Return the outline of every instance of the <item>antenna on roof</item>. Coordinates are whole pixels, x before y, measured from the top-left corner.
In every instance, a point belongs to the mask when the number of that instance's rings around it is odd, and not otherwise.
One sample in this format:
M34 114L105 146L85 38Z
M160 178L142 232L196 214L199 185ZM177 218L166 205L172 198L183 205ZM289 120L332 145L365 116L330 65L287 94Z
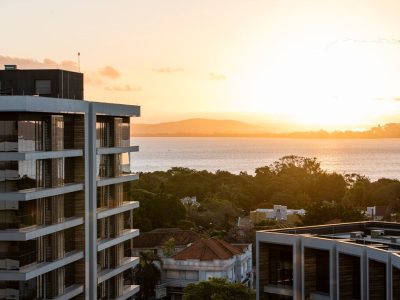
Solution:
M78 70L80 73L80 52L78 52L77 56L78 54Z

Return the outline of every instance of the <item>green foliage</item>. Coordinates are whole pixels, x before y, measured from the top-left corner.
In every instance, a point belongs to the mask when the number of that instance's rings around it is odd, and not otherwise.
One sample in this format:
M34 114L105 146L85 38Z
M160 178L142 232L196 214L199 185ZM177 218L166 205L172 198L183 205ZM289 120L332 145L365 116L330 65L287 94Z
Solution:
M145 232L155 228L166 227L176 227L181 220L185 219L186 213L184 206L176 196L159 192L160 193L154 193L146 191L142 189L132 189L129 193L130 199L140 202L140 207L134 210L133 218L134 226Z
M360 211L365 210L367 206L382 205L389 206L388 220L391 212L400 212L397 203L400 198L400 181L390 179L382 179L372 182L366 177L356 174L348 174L344 175L324 171L316 159L290 155L283 157L270 165L257 168L253 177L244 172L237 175L225 171L209 172L176 167L164 172L160 171L141 174L139 180L129 184L131 199L140 201L140 208L134 211L134 225L144 231L159 227L180 227L186 229L194 229L220 236L229 231L236 223L239 216L248 215L250 210L262 207L270 207L274 204L282 204L294 209L304 208L310 210L307 217L303 219L304 224L317 224L335 219L345 221L358 220L361 215ZM196 196L201 207L184 207L179 199L188 196ZM311 217L315 211L315 216Z
M229 283L226 279L220 278L212 278L207 281L203 281L196 284L189 284L184 290L183 300L251 300L255 299L255 293L248 288L244 285L239 283Z
M325 202L321 203L312 203L306 207L306 213L302 220L303 225L311 225L324 224L332 222L338 223L341 222L348 222L363 221L364 217L360 210L356 208L351 206L347 206L341 203L329 202Z
M147 299L154 294L154 289L156 285L160 282L161 275L161 271L155 264L156 261L161 262L160 258L154 253L150 251L145 252L140 252L140 263L135 267L134 272L134 276L136 283L140 285L139 299Z
M175 239L172 237L166 241L165 242L162 248L164 255L168 257L174 254L176 244L175 243Z

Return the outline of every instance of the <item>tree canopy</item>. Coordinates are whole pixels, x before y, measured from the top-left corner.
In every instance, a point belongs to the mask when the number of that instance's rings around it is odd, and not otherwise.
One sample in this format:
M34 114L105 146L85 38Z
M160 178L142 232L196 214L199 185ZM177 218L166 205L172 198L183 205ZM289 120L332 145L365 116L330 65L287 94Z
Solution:
M222 278L212 278L209 280L200 282L196 284L189 284L184 290L183 300L251 300L255 299L255 293L246 286L242 284L238 283L229 283L226 279Z
M317 158L308 158L291 155L286 156L267 166L263 166L255 170L255 175L250 175L244 172L233 174L225 171L209 172L204 170L200 171L186 168L174 167L167 171L159 171L140 174L140 179L134 182L128 183L127 189L132 199L140 201L140 208L134 211L134 225L144 231L160 227L175 227L180 226L186 229L215 230L225 232L234 227L239 216L248 215L250 211L259 208L270 208L275 204L285 205L293 209L305 208L308 212L302 224L318 224L339 218L342 222L362 220L363 216L360 212L368 206L383 205L400 212L400 207L397 203L400 198L400 182L396 180L383 178L373 182L366 177L358 174L340 174L323 170ZM179 200L187 196L196 196L200 206L186 207Z

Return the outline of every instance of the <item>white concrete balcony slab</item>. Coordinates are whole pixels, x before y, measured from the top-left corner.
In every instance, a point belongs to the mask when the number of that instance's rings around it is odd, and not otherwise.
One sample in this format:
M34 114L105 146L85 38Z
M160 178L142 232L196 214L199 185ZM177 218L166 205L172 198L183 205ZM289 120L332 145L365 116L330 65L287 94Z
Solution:
M8 192L0 193L0 201L8 201L6 200L15 201L28 201L36 199L54 196L78 191L83 190L84 186L82 183L72 183L70 184L66 184L62 186L58 187L50 188L37 188L17 191L15 192Z
M124 300L129 298L133 296L140 291L140 286L138 285L124 285L123 295L120 296L116 298L113 299L116 300Z
M123 147L109 147L97 148L97 155L113 154L117 154L129 152L138 152L139 150L139 146L127 146Z
M55 261L49 262L43 262L31 265L24 267L17 271L15 270L0 270L0 280L13 281L26 281L59 268L72 263L81 259L84 258L84 252L79 250L75 250L70 252L66 253L65 257L61 259Z
M88 112L89 108L89 105L88 101L73 100L71 99L57 98L30 96L14 96L1 96L0 107L0 111L7 112L33 112L48 113L46 112L55 113L61 113L74 112L81 113Z
M51 299L52 300L66 300L71 299L76 296L84 292L84 286L81 284L74 284L66 288L65 289L63 294Z
M104 239L99 241L97 245L97 251L101 251L103 250L119 244L131 239L134 238L139 235L139 230L137 229L125 229L120 235L114 238Z
M98 115L122 116L140 116L140 106L134 105L118 104L112 103L94 102L90 102L90 104L94 112Z
M196 279L191 280L187 279L171 279L167 278L162 282L164 283L168 286L171 287L175 287L184 288L188 285L191 284L195 284L199 282L199 280L194 280Z
M99 272L98 271L97 282L99 284L123 272L131 268L134 268L139 262L139 258L137 257L124 257L123 261L121 265L115 268L109 269L105 269Z
M63 222L55 224L49 225L42 225L32 226L20 229L12 229L0 230L0 241L26 241L57 232L81 225L84 223L83 217L74 217L70 218L66 218Z
M270 293L285 296L293 297L293 289L294 288L281 285L268 285L264 286L264 292L266 293Z
M83 149L67 149L60 151L46 151L24 152L0 152L0 161L24 161L28 160L49 159L61 158L72 157L78 157L83 156Z
M101 178L97 180L97 187L105 186L110 185L122 183L132 181L139 179L139 175L135 173L131 173L133 174L129 174L116 177L105 178Z
M115 215L121 213L135 209L139 207L139 202L137 201L130 201L128 202L123 202L123 204L121 206L112 208L103 208L97 209L97 219L100 219Z

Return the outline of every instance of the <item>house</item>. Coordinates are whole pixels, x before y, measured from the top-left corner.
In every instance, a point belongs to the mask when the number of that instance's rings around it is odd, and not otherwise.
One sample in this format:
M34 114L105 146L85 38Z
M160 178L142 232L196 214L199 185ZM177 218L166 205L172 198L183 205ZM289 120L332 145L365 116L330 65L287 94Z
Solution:
M157 254L161 258L168 256L165 252L165 248L166 242L171 241L174 249L170 255L177 253L182 250L186 248L199 239L200 237L196 232L189 230L184 230L176 228L160 228L149 232L143 233L139 236L131 240L131 247L133 255L138 256L140 252L151 251Z
M252 249L251 244L241 245L233 245L221 240L214 238L200 238L190 246L170 257L164 257L162 267L163 275L162 282L167 288L168 293L172 299L181 299L184 288L189 284L207 280L213 277L221 278L225 278L232 282L240 282L252 286Z
M290 223L295 223L299 218L299 216L305 215L305 209L288 209L287 206L279 205L274 205L272 209L257 209L250 212L250 218L254 224L260 223L261 221L268 220L282 221L286 221Z
M387 212L388 207L386 206L375 206L371 207L367 207L366 216L367 216L369 220L376 221L381 221Z
M195 196L191 196L193 197L186 196L188 197L185 197L180 200L182 204L186 206L190 206L199 207L200 205L201 204L197 201L197 197Z

